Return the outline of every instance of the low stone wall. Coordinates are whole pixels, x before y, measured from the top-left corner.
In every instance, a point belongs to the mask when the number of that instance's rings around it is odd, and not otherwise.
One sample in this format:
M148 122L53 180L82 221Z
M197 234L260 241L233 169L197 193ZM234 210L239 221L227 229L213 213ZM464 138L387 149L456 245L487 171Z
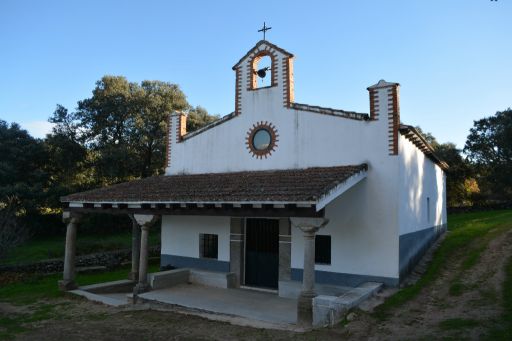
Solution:
M157 289L168 288L176 285L188 283L198 284L211 287L224 288L233 288L237 287L236 278L236 274L229 272L215 272L184 268L182 269L176 269L148 274L148 281L152 289Z
M131 262L131 249L126 249L124 250L120 250L96 253L87 255L77 256L75 265L78 267L105 266L110 269L118 267L124 262ZM63 259L59 258L28 264L4 265L0 265L0 273L8 272L23 273L55 273L63 271ZM149 248L149 256L160 256L160 246L157 246Z
M488 211L499 210L512 209L512 201L504 201L502 202L488 202L478 203L472 206L448 207L447 208L447 213L466 213L473 212Z

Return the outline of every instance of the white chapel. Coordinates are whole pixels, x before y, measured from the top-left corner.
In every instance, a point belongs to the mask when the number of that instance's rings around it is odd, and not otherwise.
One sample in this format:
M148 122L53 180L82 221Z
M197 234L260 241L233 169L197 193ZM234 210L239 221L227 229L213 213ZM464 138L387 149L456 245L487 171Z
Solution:
M368 114L295 102L292 54L266 40L261 40L233 66L236 77L234 87L235 107L233 112L194 132L186 132L187 113L175 112L169 114L168 150L165 174L62 197L65 214L69 218L67 247L72 245L80 215L91 211L131 215L138 224L141 242L135 247L132 276L140 292L153 289L147 269L147 238L150 222L161 221L161 266L165 269L194 269L224 274L229 287L260 288L273 291L278 296L298 298L299 319L311 320L314 299L320 286L357 286L371 282L396 287L426 250L446 228L446 163L437 158L432 148L418 131L400 121L399 84L382 80L368 87L369 101ZM70 246L66 252L66 259L63 288L74 288L74 251Z

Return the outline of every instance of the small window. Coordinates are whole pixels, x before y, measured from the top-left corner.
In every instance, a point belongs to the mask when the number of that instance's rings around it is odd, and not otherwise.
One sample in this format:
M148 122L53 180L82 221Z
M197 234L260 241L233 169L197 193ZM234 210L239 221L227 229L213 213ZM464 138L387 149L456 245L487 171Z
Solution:
M430 197L427 197L427 208L426 206L427 212L427 222L430 223Z
M200 257L203 258L208 258L217 259L218 257L218 235L212 234L200 234Z
M331 265L331 236L323 235L317 235L315 239L315 264L326 264Z

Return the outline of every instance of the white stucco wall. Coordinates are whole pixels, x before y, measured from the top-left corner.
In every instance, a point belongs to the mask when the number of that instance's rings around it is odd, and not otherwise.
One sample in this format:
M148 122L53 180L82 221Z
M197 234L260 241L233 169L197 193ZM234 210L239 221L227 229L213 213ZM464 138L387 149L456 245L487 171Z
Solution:
M370 175L326 207L326 217L330 222L317 233L321 235L331 235L331 265L315 265L315 270L353 274L398 278L398 224L392 222L396 220L396 200L392 200L385 194L390 192L385 191L379 192L373 190L377 187L372 182L379 181ZM302 232L295 227L292 231L292 268L303 269L303 255L304 241Z
M201 233L218 234L218 260L223 261L230 261L230 251L229 247L230 239L230 217L193 216L162 216L161 242L161 254L188 257L199 258L199 236Z
M286 109L281 106L272 107L265 100L264 93L268 93L271 98L273 89L266 88L253 92L254 105L246 108L241 115L191 138L177 144L172 151L170 168L168 174L219 172L227 172L251 170L283 169L358 164L372 160L376 156L387 156L387 127L380 127L379 122L366 122L308 112ZM257 159L246 148L246 136L251 127L259 121L270 121L276 128L279 136L276 149L269 158Z
M434 226L447 223L446 200L446 176L443 170L429 159L410 141L401 135L399 141L400 154L399 211L400 235L417 231ZM427 212L427 198L430 198L430 213Z

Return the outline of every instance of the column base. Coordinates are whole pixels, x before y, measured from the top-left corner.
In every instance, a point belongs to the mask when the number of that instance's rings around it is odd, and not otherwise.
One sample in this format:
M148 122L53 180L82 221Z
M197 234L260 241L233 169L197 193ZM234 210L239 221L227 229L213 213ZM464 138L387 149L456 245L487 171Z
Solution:
M297 325L304 327L311 327L313 323L313 298L317 296L315 292L302 292L298 298L297 309Z
M135 281L138 281L138 271L134 272L135 271L130 271L128 275L128 279Z
M79 288L73 280L59 280L58 283L59 290L64 291L68 291L73 290Z
M147 292L151 289L150 288L149 284L145 283L138 283L134 288L134 292L133 292L135 295Z

